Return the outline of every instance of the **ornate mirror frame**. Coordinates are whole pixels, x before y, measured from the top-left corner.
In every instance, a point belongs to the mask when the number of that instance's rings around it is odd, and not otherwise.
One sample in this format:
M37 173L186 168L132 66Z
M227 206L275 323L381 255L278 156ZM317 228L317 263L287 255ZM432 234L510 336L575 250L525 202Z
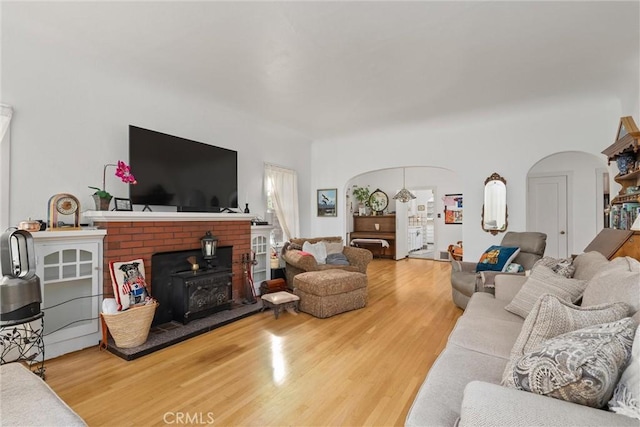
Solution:
M506 179L495 172L485 180L484 195L484 201L482 213L481 224L483 230L489 232L493 235L497 235L500 232L506 232L508 224L507 204L506 201Z

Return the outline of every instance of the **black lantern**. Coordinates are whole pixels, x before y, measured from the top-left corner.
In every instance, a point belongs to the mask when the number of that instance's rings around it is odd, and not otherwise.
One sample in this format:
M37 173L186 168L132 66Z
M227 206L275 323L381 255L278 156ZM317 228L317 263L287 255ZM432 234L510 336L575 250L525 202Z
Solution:
M211 262L215 255L218 239L209 232L211 231L207 231L205 235L201 239L201 248L203 257L207 264L207 268L209 269L213 268Z

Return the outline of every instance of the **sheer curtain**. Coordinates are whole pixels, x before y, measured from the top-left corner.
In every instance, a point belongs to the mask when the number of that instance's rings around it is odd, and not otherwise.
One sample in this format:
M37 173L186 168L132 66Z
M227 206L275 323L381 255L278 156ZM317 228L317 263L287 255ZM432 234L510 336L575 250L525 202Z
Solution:
M265 185L274 210L284 234L285 241L295 237L299 237L300 230L299 225L297 171L269 164L265 164Z
M9 226L9 194L10 188L9 184L10 176L10 134L9 129L11 120L13 113L13 109L11 106L0 104L0 231L4 231Z

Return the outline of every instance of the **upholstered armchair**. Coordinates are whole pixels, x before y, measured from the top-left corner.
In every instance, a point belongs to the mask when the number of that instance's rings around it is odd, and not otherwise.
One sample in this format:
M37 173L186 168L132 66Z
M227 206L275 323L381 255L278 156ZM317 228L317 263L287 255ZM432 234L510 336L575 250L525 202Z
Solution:
M284 247L282 253L282 258L285 262L285 274L288 288L293 288L293 279L295 275L305 272L312 271L319 271L331 269L338 269L358 272L366 274L367 267L373 258L371 251L365 249L348 246L343 246L343 241L341 237L321 237L317 238L301 238L291 239ZM307 254L301 250L305 242L312 244L323 242L329 247L334 246L346 259L344 263L340 264L319 263L313 255Z
M451 282L453 302L459 307L464 309L473 293L478 291L493 292L493 281L496 274L524 274L524 272L520 273L506 273L498 271L476 271L477 263L473 262L458 261L452 260ZM536 262L543 257L546 246L546 234L538 232L507 232L501 242L501 246L512 247L519 247L520 251L512 262L520 265L526 270L530 270Z

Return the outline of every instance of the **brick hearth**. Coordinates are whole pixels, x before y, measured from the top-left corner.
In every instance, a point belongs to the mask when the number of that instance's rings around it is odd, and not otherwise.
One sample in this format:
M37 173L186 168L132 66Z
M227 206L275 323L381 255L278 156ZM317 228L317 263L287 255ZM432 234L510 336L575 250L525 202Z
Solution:
M151 257L154 253L172 251L176 251L200 248L200 240L208 230L218 238L218 246L233 246L233 300L244 298L243 285L242 254L250 252L251 224L248 219L240 220L231 220L227 218L219 221L214 220L194 221L193 218L185 220L173 219L164 219L160 221L150 221L148 217L141 221L123 221L121 217L114 220L93 217L93 221L95 226L108 231L104 240L104 281L103 289L105 297L113 297L113 290L109 270L109 262L140 258L144 260L147 283L151 286Z

